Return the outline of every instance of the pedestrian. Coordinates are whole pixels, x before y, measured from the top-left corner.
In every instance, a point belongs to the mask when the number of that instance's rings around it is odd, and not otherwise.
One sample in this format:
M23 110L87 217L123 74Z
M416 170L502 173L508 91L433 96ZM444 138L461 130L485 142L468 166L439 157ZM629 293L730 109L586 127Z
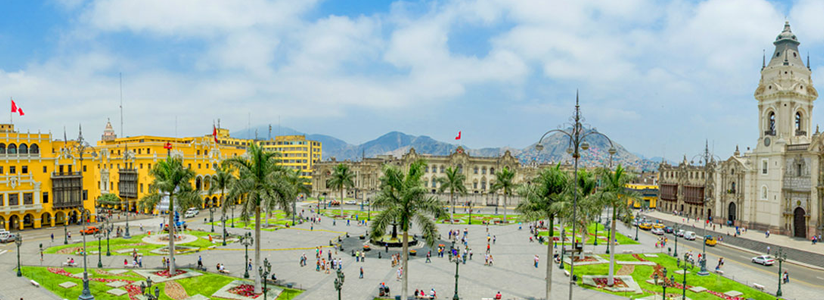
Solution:
M425 263L431 263L431 250L427 252L426 259Z
M55 234L51 233L51 241L53 244L54 240L54 235Z
M356 259L356 262L359 262L360 260L360 253L358 250L355 255Z
M771 253L770 252L770 248L771 249L769 245L767 247L767 254Z
M497 239L497 238L494 234L493 236L493 244L495 244Z
M365 262L365 251L361 251L361 262Z
M534 258L534 264L535 268L538 268L539 259L538 255L535 255Z

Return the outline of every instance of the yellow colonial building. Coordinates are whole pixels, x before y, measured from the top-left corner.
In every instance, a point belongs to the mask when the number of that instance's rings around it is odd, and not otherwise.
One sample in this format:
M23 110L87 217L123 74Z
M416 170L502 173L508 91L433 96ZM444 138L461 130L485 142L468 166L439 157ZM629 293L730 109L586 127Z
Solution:
M301 170L302 177L307 178L311 178L314 165L322 160L322 142L307 140L304 135L288 135L286 136L278 136L273 139L267 140L256 141L259 146L266 150L281 153L280 160L281 164L288 168Z

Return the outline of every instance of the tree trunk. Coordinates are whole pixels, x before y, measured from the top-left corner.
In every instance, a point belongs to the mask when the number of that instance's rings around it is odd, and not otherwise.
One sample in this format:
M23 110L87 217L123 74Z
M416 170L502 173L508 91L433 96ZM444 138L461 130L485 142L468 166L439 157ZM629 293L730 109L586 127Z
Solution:
M174 203L173 192L170 192L169 197L169 219L168 223L169 229L169 263L168 268L169 266L169 274L176 275L175 266L175 260L174 256L175 252L174 234L175 230L174 213Z
M614 283L614 274L615 252L615 247L614 243L615 239L616 223L616 211L617 210L613 209L612 218L611 231L609 243L610 251L609 273L608 278L608 285L613 287Z
M403 231L403 259L402 266L403 270L402 277L402 288L401 299L408 299L408 258L409 253L408 248L408 231Z
M261 210L259 204L255 210L255 267L252 271L260 269L260 253L261 249L260 235L261 231L260 224L260 218ZM251 272L255 274L255 294L259 294L262 293L261 281L260 272ZM248 268L248 262L244 262L244 268Z
M341 200L339 201L340 211L341 212L340 215L341 218L344 219L344 212L343 208L344 196L344 190L345 189L341 188Z
M549 218L549 238L547 248L547 252L546 273L547 271L546 280L546 300L551 299L550 294L551 296L552 278L552 270L554 269L553 264L554 260L553 253L553 240L552 238L553 234L554 218ZM537 232L537 225L535 229Z
M503 206L504 214L504 222L506 225L507 221L507 210L506 206L507 200L507 194L505 191L504 196L504 202Z
M450 214L450 224L453 224L455 208L455 203L454 192L452 191L450 191L450 197L452 204L452 210Z

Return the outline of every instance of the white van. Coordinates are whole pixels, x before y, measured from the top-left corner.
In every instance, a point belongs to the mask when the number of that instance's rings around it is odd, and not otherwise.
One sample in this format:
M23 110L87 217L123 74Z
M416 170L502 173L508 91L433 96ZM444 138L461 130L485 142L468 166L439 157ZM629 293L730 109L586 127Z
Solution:
M696 238L696 234L694 232L690 231L686 231L684 234L684 238L687 240L695 240Z
M184 218L191 218L196 217L199 212L200 211L195 208L189 208L186 212L184 216Z

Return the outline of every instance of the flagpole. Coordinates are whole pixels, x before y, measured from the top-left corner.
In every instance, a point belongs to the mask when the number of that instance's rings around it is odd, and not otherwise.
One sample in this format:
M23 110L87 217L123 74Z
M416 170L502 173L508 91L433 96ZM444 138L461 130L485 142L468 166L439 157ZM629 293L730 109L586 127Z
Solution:
M14 125L13 124L13 114L11 108L10 110L10 124ZM11 96L10 98L11 102L13 102L13 98Z

